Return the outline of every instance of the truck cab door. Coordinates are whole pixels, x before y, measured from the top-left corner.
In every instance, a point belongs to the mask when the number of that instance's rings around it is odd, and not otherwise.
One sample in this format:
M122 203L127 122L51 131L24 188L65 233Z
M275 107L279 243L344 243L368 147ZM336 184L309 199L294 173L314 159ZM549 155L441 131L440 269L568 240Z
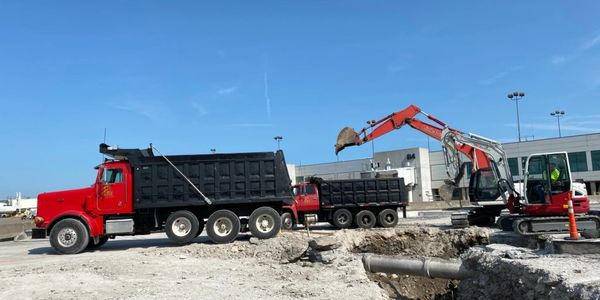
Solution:
M97 198L97 208L100 213L123 213L127 212L127 201L128 203L127 194L126 182L124 175L123 169L114 167L106 167L100 169L101 174L100 174L99 179L96 184Z
M317 185L312 183L310 184L306 184L305 187L303 202L303 206L306 211L315 211L319 210L319 198L317 186Z

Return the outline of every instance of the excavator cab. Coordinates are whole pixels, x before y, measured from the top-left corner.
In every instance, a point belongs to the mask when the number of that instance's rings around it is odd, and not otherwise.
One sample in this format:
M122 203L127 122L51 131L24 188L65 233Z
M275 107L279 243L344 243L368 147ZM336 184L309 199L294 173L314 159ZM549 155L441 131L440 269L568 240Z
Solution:
M572 183L567 153L561 153L535 154L529 156L527 160L524 182L525 189L524 194L526 200L528 204L548 204L552 203L552 198L561 195L570 193Z

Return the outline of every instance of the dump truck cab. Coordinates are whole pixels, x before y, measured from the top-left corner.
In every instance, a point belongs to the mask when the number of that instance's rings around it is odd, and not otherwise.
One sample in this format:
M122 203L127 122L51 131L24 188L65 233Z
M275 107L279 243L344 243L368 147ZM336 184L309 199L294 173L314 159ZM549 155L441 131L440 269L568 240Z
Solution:
M100 214L125 214L133 212L133 177L131 171L131 167L128 162L120 161L110 161L103 164L98 167L98 173L94 184L95 198L94 212Z
M294 205L297 211L311 211L318 210L320 206L319 197L319 193L317 184L308 182L302 182L304 183L297 184L292 187L292 191L294 196Z

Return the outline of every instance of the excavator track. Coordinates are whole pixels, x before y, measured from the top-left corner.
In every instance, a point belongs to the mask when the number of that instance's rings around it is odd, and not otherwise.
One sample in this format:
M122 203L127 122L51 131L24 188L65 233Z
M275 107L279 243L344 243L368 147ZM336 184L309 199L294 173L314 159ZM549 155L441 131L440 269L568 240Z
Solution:
M506 230L511 219L515 219L512 223L512 229L516 232L522 235L537 235L544 234L569 233L569 218L566 216L544 217L529 217L507 216L498 222L502 229ZM589 215L575 216L578 230L580 231L588 229L600 229L600 217Z

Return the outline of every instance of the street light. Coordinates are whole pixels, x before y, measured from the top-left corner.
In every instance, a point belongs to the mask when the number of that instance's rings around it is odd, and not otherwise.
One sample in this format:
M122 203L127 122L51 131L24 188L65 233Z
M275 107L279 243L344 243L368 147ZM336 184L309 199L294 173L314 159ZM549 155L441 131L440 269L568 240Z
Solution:
M559 137L560 139L561 135L560 122L560 117L564 116L566 112L557 110L555 111L550 113L550 115L557 118L558 125Z
M276 136L273 138L277 141L278 149L279 151L280 149L280 141L284 138L281 136Z
M216 149L215 148L211 148L210 151L213 155L214 154L216 153Z
M517 115L518 135L518 141L521 142L520 125L519 114L518 101L522 99L525 95L523 92L519 92L515 91L516 92L510 93L506 96L510 99L508 100L515 100L516 106Z
M371 139L372 151L372 158L374 158L374 141L375 140ZM371 120L369 121L365 122L370 126L376 122L375 120ZM372 135L373 131L373 127L370 127L371 131L370 131Z

